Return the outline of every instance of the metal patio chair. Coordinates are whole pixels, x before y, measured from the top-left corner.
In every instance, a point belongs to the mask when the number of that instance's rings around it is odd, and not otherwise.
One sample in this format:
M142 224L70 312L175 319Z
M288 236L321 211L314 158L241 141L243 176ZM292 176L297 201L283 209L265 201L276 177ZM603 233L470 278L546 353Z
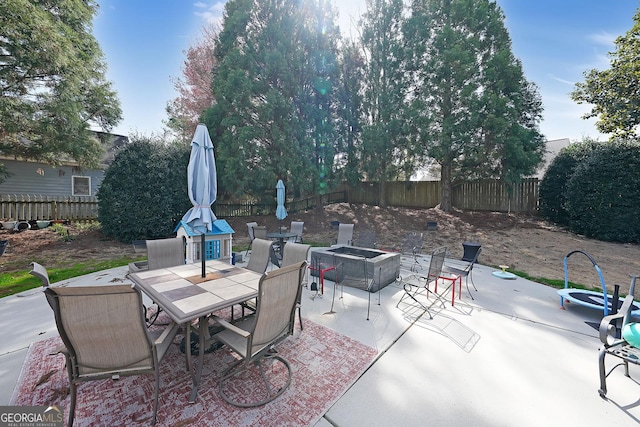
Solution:
M338 227L338 236L336 240L336 245L347 245L349 246L353 244L353 240L354 224L344 224L340 223Z
M429 310L436 302L440 302L444 308L443 296L453 287L452 291L455 297L455 283L460 277L449 277L441 275L447 249L444 247L438 247L432 252L427 275L413 274L400 279L404 293L396 305L396 308L407 298L412 300L420 307L428 313L430 318L433 318ZM449 283L444 290L438 293L438 281L448 281ZM429 300L430 295L434 295L434 300L430 304L420 301L422 299ZM432 284L435 286L433 291L429 288Z
M598 391L600 396L606 400L607 390L606 379L618 366L624 366L625 370L625 376L630 377L629 370L629 363L640 365L640 327L637 335L632 333L635 329L637 325L631 321L631 315L634 308L634 303L635 284L637 276L631 276L630 290L623 303L621 308L617 313L605 316L601 321L599 328L599 335L602 345L599 351L599 365L600 387ZM622 360L616 364L606 373L605 358L608 355L614 356ZM626 334L627 328L631 335Z
M475 300L469 288L469 279L473 287L476 292L478 291L473 281L472 272L475 265L480 254L482 249L478 248L472 256L472 257L465 267L459 267L445 264L443 267L443 272L451 274L457 276L461 278L464 277L467 291L472 300Z
M296 236L287 240L287 242L302 243L303 243L303 237L304 222L300 221L292 221L291 223L290 230L292 233L296 233Z
M129 273L133 273L144 270L151 270L181 265L185 264L185 241L180 237L171 238L146 240L145 243L147 254L147 261L135 262L129 264Z
M272 241L259 238L255 238L252 245L252 249L250 258L246 267L248 269L261 274L265 272L269 262L273 244Z
M417 260L422 251L424 238L423 233L411 232L405 235L401 243L400 251L401 253L401 265L413 272L417 272L420 268L420 262Z
M219 391L222 398L232 405L242 407L253 407L263 405L277 398L290 386L292 373L288 361L277 353L274 347L293 332L296 305L301 291L301 282L307 266L306 260L267 273L260 279L256 311L255 315L234 324L217 317L212 316L225 330L214 335L213 339L217 339L242 358L224 371L219 382ZM264 388L264 397L257 401L243 401L230 396L226 389L229 381L247 379L243 375L251 365L258 367ZM272 364L278 361L286 368L286 378L283 384L273 385L265 371L264 364Z
M172 322L166 329L150 332L147 328L143 312L141 292L129 285L111 285L109 286L49 287L44 290L49 303L53 310L56 324L65 348L61 351L65 356L70 385L70 404L68 425L72 427L74 419L78 384L83 382L143 374L155 374L155 387L153 408L153 424L157 421L158 397L160 385L159 364L171 344L179 326Z
M363 230L358 233L357 246L365 248L376 248L377 244L377 239L375 231L369 230Z
M306 244L296 243L287 243L284 248L283 258L281 266L284 267L304 261L307 262L311 246ZM298 310L298 314L300 326L300 329L303 330L303 326L301 314L301 299L302 293L300 293L299 298L296 304ZM306 286L308 272L306 269L300 286Z

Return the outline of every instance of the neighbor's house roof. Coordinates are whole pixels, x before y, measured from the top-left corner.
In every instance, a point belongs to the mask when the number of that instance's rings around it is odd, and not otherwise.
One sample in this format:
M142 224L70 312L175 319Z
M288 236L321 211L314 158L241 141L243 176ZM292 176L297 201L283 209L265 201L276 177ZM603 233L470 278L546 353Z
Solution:
M102 145L105 151L103 158L101 160L100 168L105 169L112 163L115 156L120 148L129 143L128 137L126 136L113 134L97 131L93 131L93 132ZM14 156L8 156L0 153L0 160L13 160L21 162L38 163L44 163L41 161L30 159L26 159ZM78 166L78 163L74 159L62 158L56 163L61 166Z
M545 154L543 158L543 164L539 167L537 172L532 177L542 179L547 169L553 160L559 153L562 149L570 145L571 143L569 138L564 138L560 139L550 140L546 141L546 149Z

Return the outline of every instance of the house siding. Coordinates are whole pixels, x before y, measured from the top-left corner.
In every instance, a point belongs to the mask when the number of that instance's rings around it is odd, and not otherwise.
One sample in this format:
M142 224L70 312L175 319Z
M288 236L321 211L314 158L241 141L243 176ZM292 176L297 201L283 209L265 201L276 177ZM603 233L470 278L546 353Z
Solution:
M0 160L11 174L4 182L0 183L0 195L27 194L31 195L52 196L72 196L72 176L87 176L91 178L91 196L95 196L104 176L104 170L82 170L75 166L63 165L54 167L43 163L8 160Z

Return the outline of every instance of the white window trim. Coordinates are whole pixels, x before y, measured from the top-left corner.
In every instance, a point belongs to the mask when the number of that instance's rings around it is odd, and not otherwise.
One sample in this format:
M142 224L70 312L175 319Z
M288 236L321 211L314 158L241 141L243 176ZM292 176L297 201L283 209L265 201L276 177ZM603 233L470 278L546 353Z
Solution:
M83 176L73 175L72 178L72 195L75 196L91 196L91 177L89 176ZM76 178L85 179L89 180L88 181L88 194L76 194Z

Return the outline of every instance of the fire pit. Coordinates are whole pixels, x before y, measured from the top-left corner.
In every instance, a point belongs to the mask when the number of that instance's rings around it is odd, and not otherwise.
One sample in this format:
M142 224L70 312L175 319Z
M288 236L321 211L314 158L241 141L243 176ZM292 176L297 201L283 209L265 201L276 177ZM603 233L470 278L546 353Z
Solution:
M342 245L321 249L314 249L311 253L311 266L324 265L336 265L342 262L342 267L340 271L345 277L343 281L344 285L367 290L368 282L375 277L375 282L369 291L375 292L395 281L399 273L400 263L400 253L388 252L373 249ZM324 278L335 282L336 272L332 270L325 272ZM317 275L313 268L310 273ZM365 268L367 281L365 281Z

